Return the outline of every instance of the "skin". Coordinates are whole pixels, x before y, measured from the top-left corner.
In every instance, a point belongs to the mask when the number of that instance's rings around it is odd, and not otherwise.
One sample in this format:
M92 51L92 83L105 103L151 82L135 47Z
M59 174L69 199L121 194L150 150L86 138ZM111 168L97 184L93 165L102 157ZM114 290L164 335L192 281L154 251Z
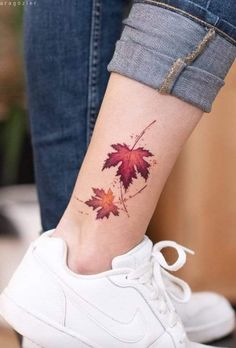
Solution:
M121 75L112 73L96 124L93 136L75 185L74 190L67 208L54 233L54 237L59 237L64 239L68 246L68 265L74 272L82 274L94 274L110 269L112 260L114 257L125 253L142 241L144 235L166 181L183 146L202 116L203 111L173 96L160 94L156 90ZM126 143L131 149L138 136L150 124L152 125L147 129L135 148L143 147L153 155L143 158L150 166L148 170L149 174L146 180L138 172L126 191L120 176L116 175L120 164L102 170L109 153L116 152L110 145ZM106 194L110 188L114 196L114 200L108 197L108 203L112 201L117 206L118 216L111 213L102 218L97 218L99 208L95 209L87 203L94 197L98 199L91 188L103 188ZM121 188L124 197L135 196L121 204Z

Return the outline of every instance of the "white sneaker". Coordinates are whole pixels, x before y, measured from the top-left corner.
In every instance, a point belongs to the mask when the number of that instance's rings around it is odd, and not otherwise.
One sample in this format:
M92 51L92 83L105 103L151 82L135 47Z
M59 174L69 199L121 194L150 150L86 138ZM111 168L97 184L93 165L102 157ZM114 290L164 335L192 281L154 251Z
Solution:
M208 292L200 292L198 293L193 293L189 302L185 304L174 302L175 307L183 322L187 334L190 339L196 342L206 343L223 338L233 332L235 328L235 314L229 302L224 297L214 293Z
M210 292L200 292L191 294L186 283L179 279L174 277L164 270L176 271L182 267L186 261L185 254L181 255L181 250L180 248L178 262L175 264L170 266L164 262L161 263L164 282L166 290L174 305L183 323L186 332L190 340L201 343L205 343L220 339L234 331L235 327L235 314L233 309L228 300L217 294ZM158 249L163 248L174 242L164 242L166 241L157 244ZM184 249L186 250L191 252L189 249Z
M22 344L22 348L41 348L41 347L30 340L26 338L24 338Z
M112 270L95 275L86 276L74 274L66 267L66 245L62 239L50 237L50 231L32 244L9 284L0 297L0 311L3 316L17 332L26 337L28 346L32 341L32 347L55 348L125 348L129 347L142 348L200 348L204 346L189 342L184 331L182 324L164 288L161 270L158 259L162 262L160 251L150 262L150 257L152 250L152 243L147 238L139 245L128 253L113 259ZM171 248L176 246L172 243Z

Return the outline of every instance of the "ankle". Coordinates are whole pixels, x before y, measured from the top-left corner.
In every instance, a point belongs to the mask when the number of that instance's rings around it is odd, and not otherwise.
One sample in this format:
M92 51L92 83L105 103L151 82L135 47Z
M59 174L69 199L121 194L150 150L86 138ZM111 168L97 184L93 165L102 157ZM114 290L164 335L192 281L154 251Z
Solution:
M83 253L80 252L82 251L77 249L77 250L78 251L74 252L73 251L69 252L68 261L68 265L69 269L73 271L75 273L83 275L91 275L101 273L107 271L111 269L111 263L112 259L109 256L103 255L103 257L96 252L91 252L91 255L89 252Z
M81 274L97 274L111 269L112 265L112 261L114 257L124 254L140 243L143 237L141 233L139 234L134 233L134 229L127 224L115 224L109 225L98 223L89 217L81 217L74 206L70 204L65 212L52 237L58 237L64 240L68 248L68 253L67 262L68 266L73 272Z
M78 220L71 212L67 210L56 228L52 236L55 237L62 238L65 242L67 246L68 250L67 259L67 264L70 270L76 273L86 275L100 273L107 270L111 269L112 256L107 247L107 245L102 246L102 240L97 240L97 237L94 238L91 234L86 233L86 228L83 227L83 222Z

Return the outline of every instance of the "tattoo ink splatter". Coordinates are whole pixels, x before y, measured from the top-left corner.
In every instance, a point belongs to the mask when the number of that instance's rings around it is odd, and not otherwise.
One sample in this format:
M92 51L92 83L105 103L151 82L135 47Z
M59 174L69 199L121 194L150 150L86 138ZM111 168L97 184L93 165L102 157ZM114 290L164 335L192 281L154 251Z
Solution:
M134 144L130 146L124 143L122 144L119 143L110 145L114 151L108 154L103 166L102 170L108 169L114 167L118 167L115 177L111 185L113 190L117 189L118 192L116 197L110 187L107 192L103 189L93 188L94 195L92 195L90 199L84 202L77 198L81 202L97 211L96 219L109 218L112 213L115 216L119 216L119 212L122 211L129 215L128 209L126 203L131 199L132 199L142 192L147 187L147 183L139 190L132 194L128 192L133 183L133 179L138 179L139 174L146 182L150 174L150 168L156 165L156 160L152 159L148 161L150 157L153 158L153 154L148 150L142 146L137 147L138 142L142 139L146 132L156 121L155 120L147 126L138 136L132 135L131 138L134 139Z

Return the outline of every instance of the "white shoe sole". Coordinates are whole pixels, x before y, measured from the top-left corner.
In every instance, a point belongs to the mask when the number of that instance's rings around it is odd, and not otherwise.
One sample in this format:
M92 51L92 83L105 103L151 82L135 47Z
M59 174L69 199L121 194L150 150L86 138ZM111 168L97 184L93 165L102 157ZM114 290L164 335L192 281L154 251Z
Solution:
M92 344L85 339L80 337L75 333L67 329L65 332L65 327L61 326L56 323L52 323L44 318L40 318L24 309L8 296L5 291L0 297L0 313L3 317L14 329L16 331L23 336L23 344L22 348L63 348L67 347L74 348L100 348L96 344ZM207 327L189 329L187 333L191 341L196 342L206 343L225 336L229 334L233 331L235 324L235 318L233 314L231 317L226 320L212 324Z
M85 339L80 337L72 331L66 329L62 326L39 317L29 312L17 304L4 292L0 297L0 313L3 317L19 334L23 336L25 348L63 348L67 347L72 348L101 348L96 345L92 345Z
M233 332L235 327L235 316L233 312L232 311L232 315L231 315L227 318L223 320L219 320L215 322L210 323L208 326L196 327L197 328L186 329L187 334L190 340L194 342L204 343L208 343L217 340L221 339L227 336Z

